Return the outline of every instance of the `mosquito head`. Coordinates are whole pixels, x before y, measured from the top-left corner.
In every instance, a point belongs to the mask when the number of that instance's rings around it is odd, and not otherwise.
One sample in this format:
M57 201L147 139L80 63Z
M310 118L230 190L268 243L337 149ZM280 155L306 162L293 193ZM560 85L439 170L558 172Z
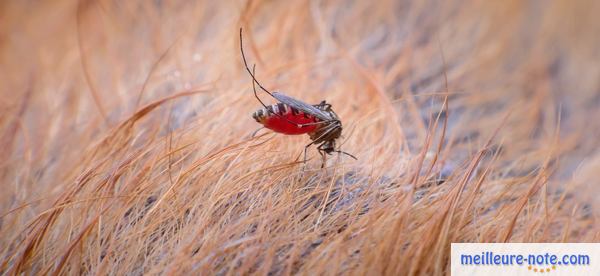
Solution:
M331 140L324 142L324 143L321 148L325 153L330 154L333 152L335 152L335 140Z
M336 144L335 140L330 140L325 142L319 147L319 150L321 150L327 154L331 154L335 152L337 153L344 154L356 160L358 159L353 155L349 153L339 150L336 149Z

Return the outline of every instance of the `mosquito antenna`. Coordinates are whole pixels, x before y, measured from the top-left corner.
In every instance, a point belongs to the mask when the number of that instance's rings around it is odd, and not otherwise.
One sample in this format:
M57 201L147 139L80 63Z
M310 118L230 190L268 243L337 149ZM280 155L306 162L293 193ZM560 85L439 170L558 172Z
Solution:
M334 152L346 154L347 155L352 158L356 160L358 160L355 156L349 153L339 150L338 150Z

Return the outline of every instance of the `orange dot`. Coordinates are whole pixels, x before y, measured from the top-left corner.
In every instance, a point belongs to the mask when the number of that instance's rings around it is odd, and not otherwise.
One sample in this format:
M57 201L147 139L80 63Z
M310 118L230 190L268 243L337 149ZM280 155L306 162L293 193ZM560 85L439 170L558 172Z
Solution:
M528 270L531 270L533 268L530 266L528 266Z
M544 269L540 269L540 273L544 273Z
M550 272L550 268L547 268L546 271L549 272Z
M536 272L538 271L537 268L534 268L533 271Z

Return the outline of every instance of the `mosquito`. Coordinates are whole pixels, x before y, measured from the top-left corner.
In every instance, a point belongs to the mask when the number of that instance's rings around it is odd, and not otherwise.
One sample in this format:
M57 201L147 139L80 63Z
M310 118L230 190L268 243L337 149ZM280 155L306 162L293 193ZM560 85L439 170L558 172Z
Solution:
M271 92L265 88L255 77L255 64L250 71L243 49L242 29L240 27L240 48L243 61L246 69L252 79L254 95L263 107L252 114L252 117L266 128L270 129L278 133L289 135L295 135L308 134L312 142L305 146L304 151L304 163L306 163L307 149L312 145L318 145L317 149L323 160L321 168L325 166L326 154L339 153L347 155L356 160L358 159L351 154L336 148L336 140L341 137L342 131L342 123L330 104L323 100L321 103L313 105L308 104L279 92ZM267 106L257 95L256 84L263 91L278 101L278 103Z

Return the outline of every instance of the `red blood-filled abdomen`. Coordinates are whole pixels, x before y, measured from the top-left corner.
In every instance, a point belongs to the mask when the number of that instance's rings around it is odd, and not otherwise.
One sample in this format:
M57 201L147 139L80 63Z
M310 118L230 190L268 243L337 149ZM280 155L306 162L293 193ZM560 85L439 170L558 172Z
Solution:
M265 118L263 122L262 122L265 127L270 129L276 132L289 135L296 135L309 133L315 131L319 124L314 124L306 126L300 127L291 123L292 122L299 124L314 123L318 121L312 116L308 117L305 117L304 114L294 114L290 111L289 113L281 115L281 117L274 114L271 114Z

